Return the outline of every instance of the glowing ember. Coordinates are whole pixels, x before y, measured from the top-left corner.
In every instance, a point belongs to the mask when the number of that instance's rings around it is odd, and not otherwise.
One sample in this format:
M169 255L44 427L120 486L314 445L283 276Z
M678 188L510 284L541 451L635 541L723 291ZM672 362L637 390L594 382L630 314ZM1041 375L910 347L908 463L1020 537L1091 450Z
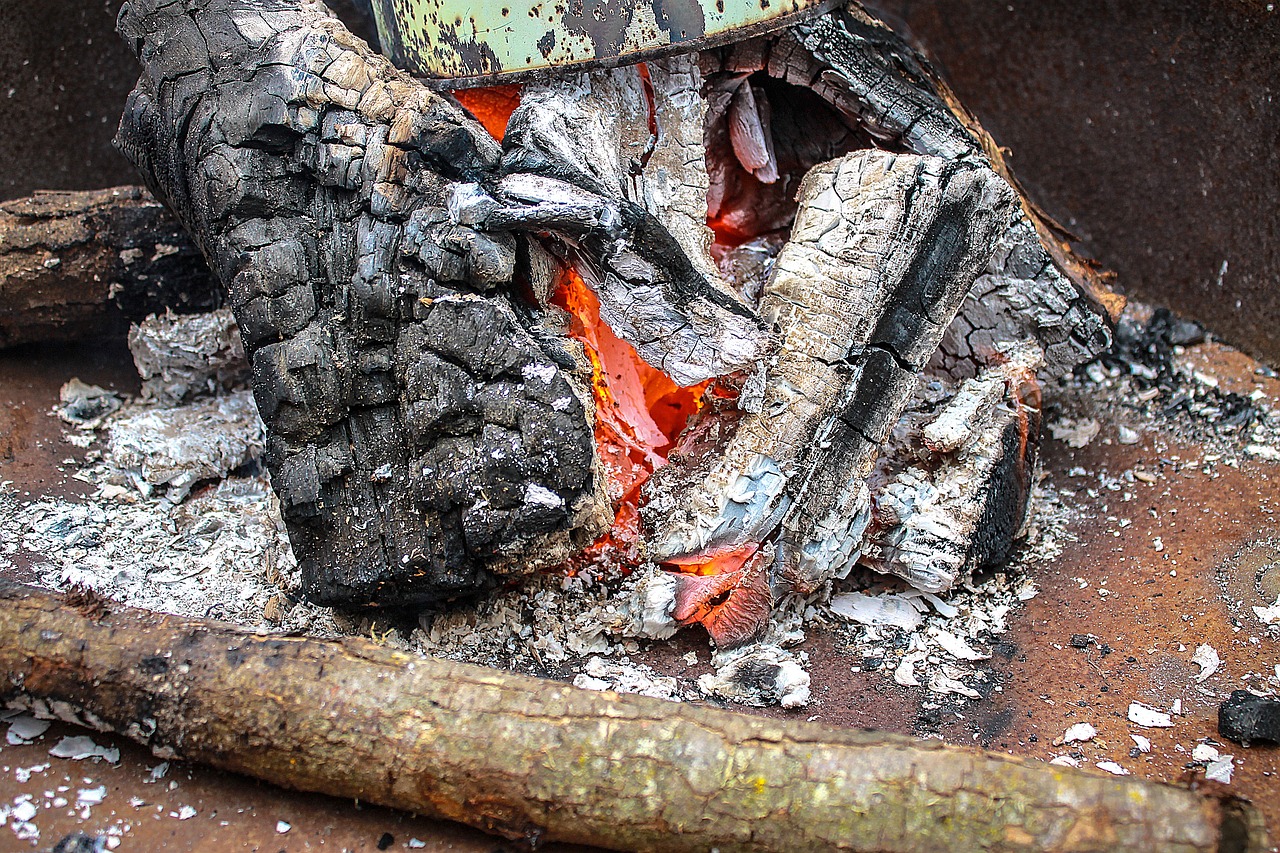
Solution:
M691 417L699 411L705 384L683 389L660 371L644 362L631 346L617 337L600 317L598 299L575 270L565 271L552 301L571 315L570 336L581 342L592 365L592 390L597 412L595 430L598 453L606 472L606 487L615 511L615 523L584 555L589 561L608 552L631 568L638 564L640 489L655 469L667 463L667 454Z
M516 108L520 103L522 87L518 84L453 91L454 97L468 110L472 113L495 139L502 141L508 121Z
M737 566L729 568L730 562L721 563L718 571L708 574L677 573L673 575L676 580L675 604L671 615L678 623L686 625L696 622L702 624L720 648L733 648L758 637L767 625L774 602L767 575L770 552L758 550L752 545L732 551L732 559L742 558ZM727 559L731 555L719 555Z

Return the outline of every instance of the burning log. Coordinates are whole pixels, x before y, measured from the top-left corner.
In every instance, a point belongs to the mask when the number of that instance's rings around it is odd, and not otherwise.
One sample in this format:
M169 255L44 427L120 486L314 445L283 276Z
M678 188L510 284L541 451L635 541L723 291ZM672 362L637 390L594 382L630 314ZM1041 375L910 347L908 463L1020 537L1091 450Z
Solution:
M197 248L173 217L138 186L81 192L46 192L0 204L0 346L122 334L131 323L167 308L186 312L208 310L219 305L220 294Z
M698 621L725 647L759 636L778 597L815 590L859 561L942 590L967 568L1003 558L1025 515L1038 428L1034 379L1057 375L1107 344L1109 302L1088 269L1040 242L1048 227L1010 183L998 151L907 46L853 5L740 44L610 71L565 74L493 93L483 126L457 105L389 66L314 2L214 0L190 12L152 0L136 0L123 9L119 25L145 68L122 124L118 142L196 237L225 286L253 367L255 393L270 435L266 457L311 600L332 604L420 604L486 589L497 577L615 553L632 567L658 559L671 576L646 584L654 631ZM949 413L925 434L925 408ZM459 96L479 109L483 93Z
M165 616L80 598L74 605L24 586L0 584L0 699L52 716L128 736L165 757L199 761L299 790L315 790L455 820L528 843L562 841L633 850L765 850L821 848L911 852L935 846L947 849L1248 851L1266 849L1265 829L1253 807L1225 793L1054 767L998 754L881 734L745 716L637 696L599 693L461 664L405 655L356 638L337 642L249 633L217 622Z

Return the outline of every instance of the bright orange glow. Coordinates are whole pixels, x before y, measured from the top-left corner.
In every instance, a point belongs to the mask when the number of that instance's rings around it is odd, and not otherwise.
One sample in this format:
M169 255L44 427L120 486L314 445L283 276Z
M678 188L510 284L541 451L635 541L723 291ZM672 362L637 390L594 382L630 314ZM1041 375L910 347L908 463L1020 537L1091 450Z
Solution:
M671 568L685 573L701 575L715 575L736 572L755 554L759 547L758 543L747 543L732 549L674 558L662 564L664 568Z
M592 365L592 388L596 411L595 435L598 453L607 474L606 490L615 510L615 520L610 530L599 538L576 563L591 562L607 555L632 569L638 564L640 490L653 471L667 463L667 455L692 415L698 412L706 383L688 388L679 387L667 375L647 364L629 344L618 338L600 317L598 297L574 269L564 273L552 301L571 315L570 336L581 342Z
M740 245L760 235L742 231L735 226L729 216L723 215L715 218L708 218L707 225L713 231L715 247L732 248Z
M522 87L518 84L507 85L454 91L453 94L462 105L472 113L495 139L502 142L506 127L511 115L520 103Z

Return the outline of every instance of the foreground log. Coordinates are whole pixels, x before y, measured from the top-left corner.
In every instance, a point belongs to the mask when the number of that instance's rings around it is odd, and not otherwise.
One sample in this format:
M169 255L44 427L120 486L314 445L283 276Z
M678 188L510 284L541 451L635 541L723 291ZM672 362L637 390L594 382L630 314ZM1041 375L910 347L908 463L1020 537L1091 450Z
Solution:
M81 192L46 192L0 204L0 347L35 342L122 335L131 323L167 309L183 312L208 310L220 304L220 291L198 249L174 217L140 187L128 186Z
M757 718L638 697L586 691L555 683L395 652L360 639L337 642L253 634L216 622L178 618L81 598L78 609L43 591L0 584L0 696L68 720L126 734L162 756L198 761L300 790L319 791L450 819L530 842L567 841L623 849L668 850L864 850L1249 851L1265 849L1265 828L1251 806L1226 794L1072 770L897 736Z

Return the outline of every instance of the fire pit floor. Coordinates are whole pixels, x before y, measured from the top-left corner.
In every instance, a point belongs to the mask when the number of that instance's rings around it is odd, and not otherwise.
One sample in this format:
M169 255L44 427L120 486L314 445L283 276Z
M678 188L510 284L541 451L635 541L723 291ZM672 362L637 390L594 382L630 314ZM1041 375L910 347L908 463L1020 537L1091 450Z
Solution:
M882 728L1043 759L1065 756L1087 767L1109 761L1136 775L1167 780L1204 778L1192 754L1202 742L1235 759L1231 788L1258 804L1273 831L1280 826L1280 748L1241 747L1217 736L1216 708L1232 691L1276 679L1280 653L1252 608L1270 606L1280 588L1280 532L1276 520L1280 466L1264 453L1228 452L1168 419L1142 423L1123 410L1106 380L1056 390L1045 419L1063 438L1046 438L1043 459L1049 485L1073 508L1057 558L1024 566L1040 593L1010 614L1008 632L995 639L992 658L975 664L987 673L982 699L964 700L894 683L890 672L872 671L833 634L813 630L804 644L814 688L811 705L795 711L763 710L766 715L792 714L834 725ZM63 736L84 733L57 724L28 744L0 743L0 803L12 804L26 795L37 808L32 849L46 849L70 831L120 834L122 850L495 850L495 840L463 828L311 795L294 794L203 768L176 764L160 777L157 760L120 738L93 734L94 743L121 750L118 764L48 756ZM64 425L49 414L62 384L72 376L122 392L137 392L136 377L123 344L15 350L0 354L0 479L23 500L46 495L74 499L91 488L72 478L86 452L63 441ZM1215 343L1188 348L1182 362L1222 390L1280 400L1280 380L1251 360ZM690 630L630 657L660 673L688 677L709 671L706 637ZM1173 714L1170 728L1142 728L1126 718L1131 701ZM1197 682L1202 667L1191 661L1203 644L1213 647L1221 661L1216 671ZM3 575L31 582L31 557L17 554ZM1067 728L1089 722L1098 734L1084 742L1061 744ZM1101 428L1086 444L1073 426L1093 419ZM77 796L101 787L101 803L77 806ZM1140 753L1131 733L1150 739L1150 753Z

